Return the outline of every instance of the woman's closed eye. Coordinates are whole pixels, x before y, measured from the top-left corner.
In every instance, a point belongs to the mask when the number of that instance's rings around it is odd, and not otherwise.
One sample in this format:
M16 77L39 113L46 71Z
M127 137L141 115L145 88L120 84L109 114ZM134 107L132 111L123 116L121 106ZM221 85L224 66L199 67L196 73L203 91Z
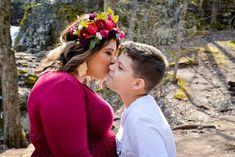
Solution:
M110 56L114 54L110 51L107 51L106 54Z

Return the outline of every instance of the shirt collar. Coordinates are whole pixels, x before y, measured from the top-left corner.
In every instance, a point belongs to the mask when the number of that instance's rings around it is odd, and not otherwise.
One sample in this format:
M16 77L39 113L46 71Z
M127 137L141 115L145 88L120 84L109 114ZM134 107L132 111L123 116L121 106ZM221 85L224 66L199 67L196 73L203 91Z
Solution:
M124 111L122 114L122 121L125 122L125 120L129 113L135 108L139 105L143 104L150 99L154 99L153 98L152 96L148 94L149 95L142 96L133 101Z

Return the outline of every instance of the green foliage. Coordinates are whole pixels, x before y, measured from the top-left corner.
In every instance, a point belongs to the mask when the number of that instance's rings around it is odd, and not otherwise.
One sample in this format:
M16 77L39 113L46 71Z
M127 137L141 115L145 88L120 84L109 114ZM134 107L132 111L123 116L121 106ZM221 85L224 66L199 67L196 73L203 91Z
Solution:
M72 22L77 18L76 15L81 15L82 13L82 8L81 3L75 4L77 5L72 5L61 3L56 3L54 9L55 7L55 12L57 16L60 20L64 22L67 21L67 23L71 23Z
M104 89L103 88L99 88L95 91L98 93L104 93Z
M187 81L185 79L181 78L178 76L177 78L177 82L178 88L174 96L175 99L182 100L188 100L188 95L190 95L191 91L191 90L188 85Z
M176 94L175 92L174 98L180 100L187 100L187 96L182 88L178 88L180 89L177 89Z
M209 26L211 26L211 28L219 30L225 30L230 28L230 26L228 25L224 25L218 22L214 23L213 23Z
M170 82L172 81L173 76L172 72L167 72L165 76L162 81L162 84L165 85Z
M235 40L229 40L227 41L219 41L218 43L224 44L232 49L235 49Z
M27 69L19 69L18 72L19 75L26 74L27 73Z
M191 57L181 57L178 63L179 63L179 67L180 65L184 66L197 65L197 60L196 62L195 58ZM168 64L170 65L168 66L173 67L175 64L175 62L172 62Z
M21 66L26 67L28 67L28 63L22 63Z
M225 57L225 56L221 50L212 44L208 44L205 46L203 51L206 53L210 53L214 59L216 63L216 64L220 65L224 65L229 63L228 62Z
M26 3L23 7L24 11L24 15L20 23L20 27L22 27L24 25L27 18L30 14L33 8L40 6L42 4L30 3Z
M30 86L33 86L36 82L38 78L38 76L34 75L29 75L26 81L26 84Z

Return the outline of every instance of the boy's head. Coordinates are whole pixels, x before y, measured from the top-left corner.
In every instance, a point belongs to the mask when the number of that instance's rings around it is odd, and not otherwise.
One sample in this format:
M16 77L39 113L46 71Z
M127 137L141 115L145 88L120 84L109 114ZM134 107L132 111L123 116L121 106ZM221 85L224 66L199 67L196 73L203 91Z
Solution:
M120 55L116 63L110 66L110 72L106 82L106 85L111 89L119 93L125 93L132 92L132 89L142 89L146 93L152 90L155 86L159 84L163 77L165 73L167 66L167 61L163 54L156 48L152 46L140 43L137 43L132 41L128 41L123 43L119 46L118 51Z

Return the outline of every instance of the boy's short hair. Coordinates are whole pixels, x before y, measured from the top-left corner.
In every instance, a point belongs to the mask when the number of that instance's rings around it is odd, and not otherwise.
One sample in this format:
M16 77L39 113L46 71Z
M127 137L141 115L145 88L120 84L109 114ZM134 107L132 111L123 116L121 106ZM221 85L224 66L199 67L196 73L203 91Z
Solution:
M132 41L128 41L123 43L122 43L119 48L118 53L124 53L128 55L132 60L133 64L132 67L134 72L134 76L137 77L144 79L145 83L145 89L147 92L151 91L154 87L160 83L163 78L167 68L168 63L165 57L162 53L161 51L154 47L146 44L134 42Z

